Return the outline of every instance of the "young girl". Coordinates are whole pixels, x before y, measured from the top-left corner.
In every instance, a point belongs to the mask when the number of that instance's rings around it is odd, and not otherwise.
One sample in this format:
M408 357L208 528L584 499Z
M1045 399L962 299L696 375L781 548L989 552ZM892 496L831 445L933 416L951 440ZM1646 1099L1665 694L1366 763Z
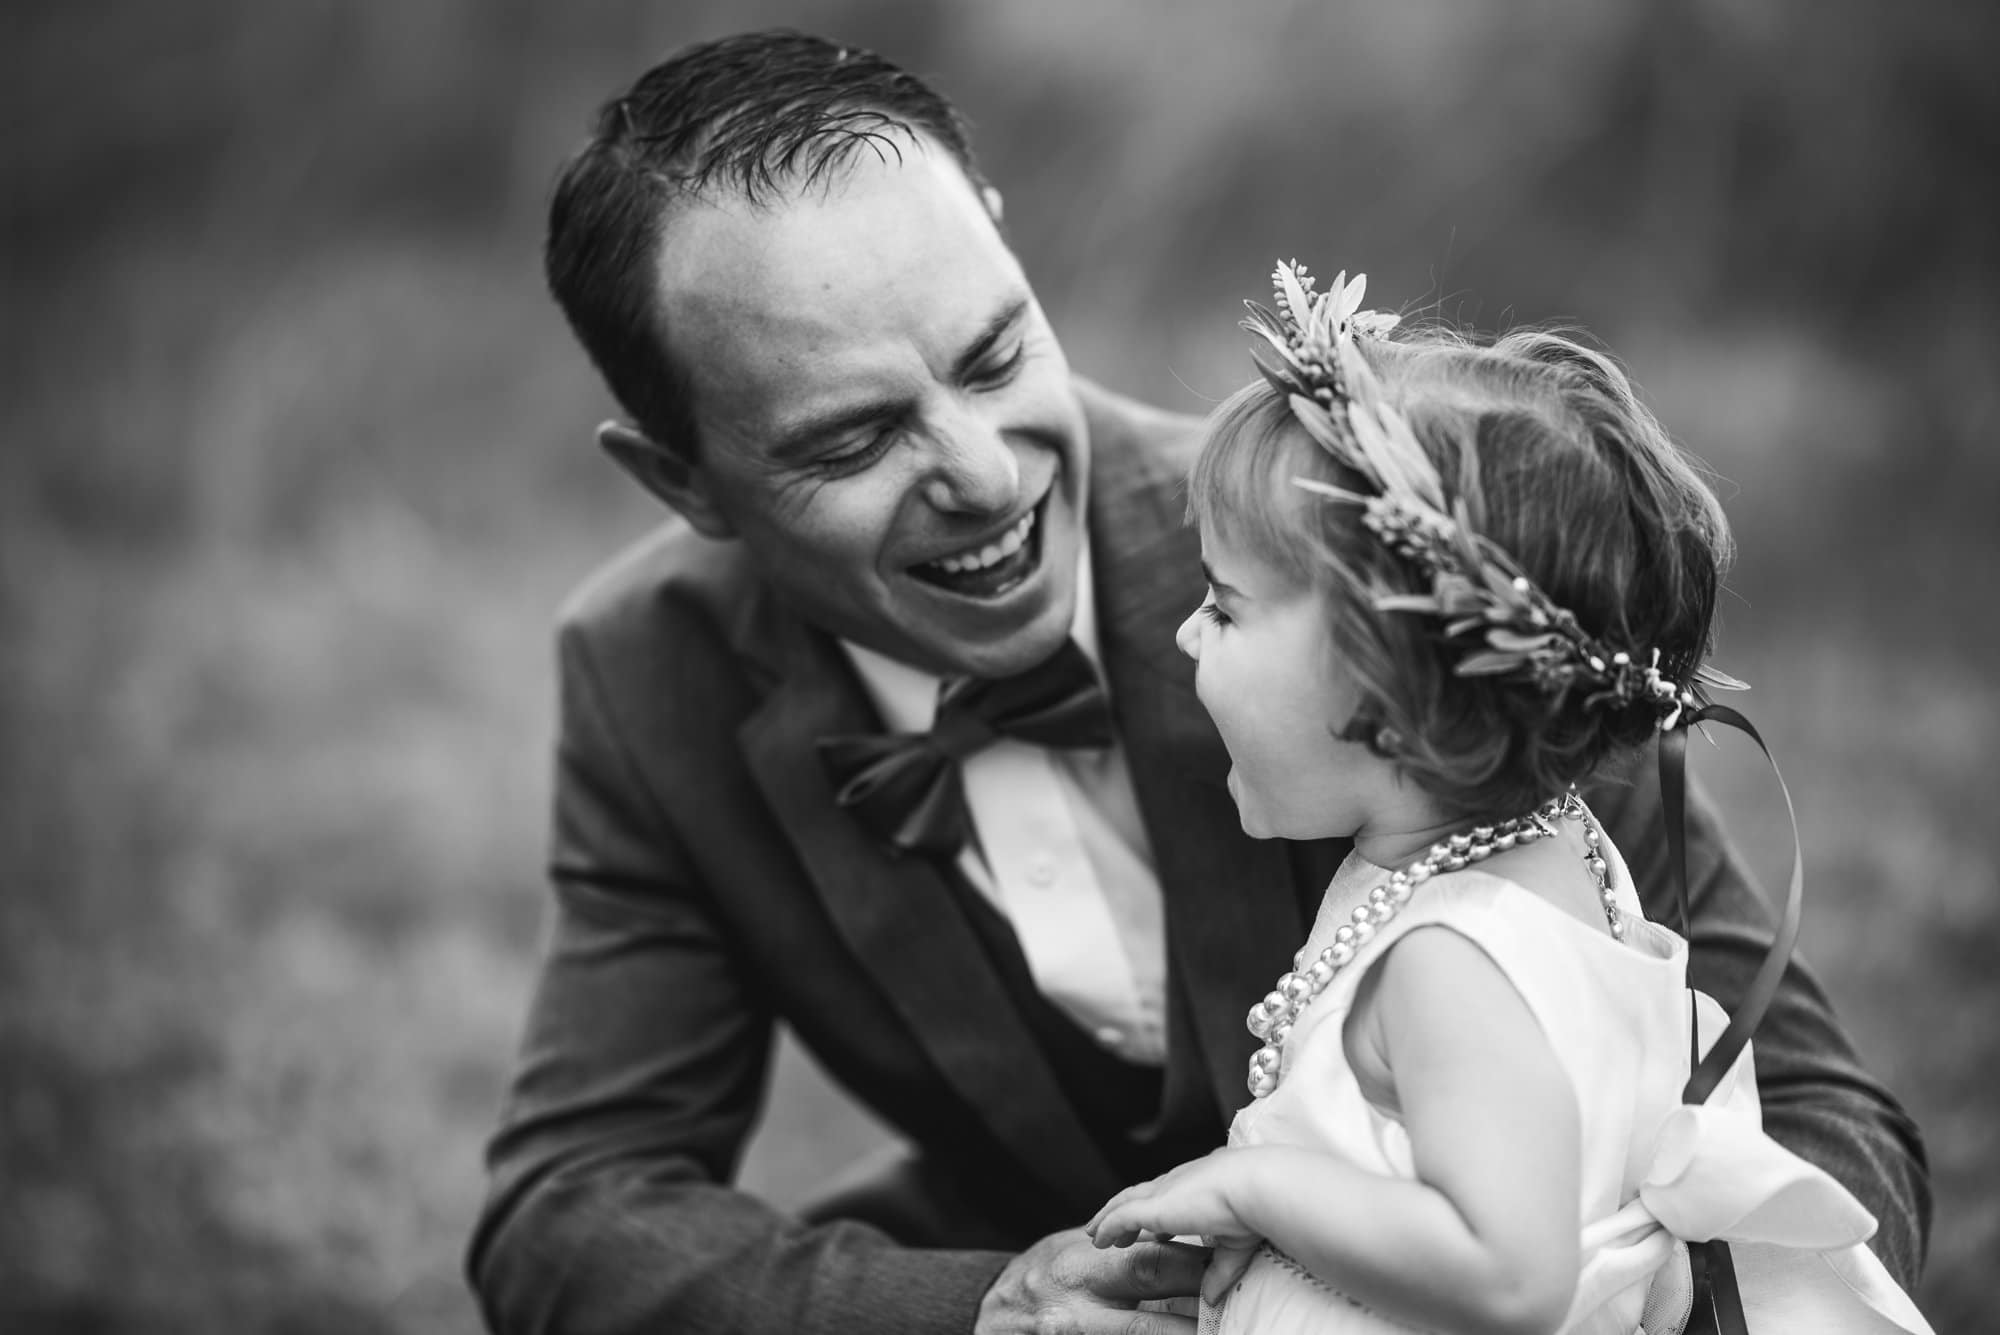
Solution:
M1261 1042L1227 1148L1117 1195L1090 1224L1097 1245L1125 1245L1143 1233L1204 1235L1216 1252L1204 1285L1203 1331L1661 1332L1689 1321L1689 1243L1725 1238L1751 1331L1929 1330L1865 1245L1875 1221L1842 1187L1762 1134L1748 1052L1717 1067L1721 1086L1704 1101L1688 1090L1692 1045L1714 1043L1720 1008L1687 990L1685 942L1643 918L1621 858L1571 787L1664 731L1669 743L1726 679L1701 666L1730 540L1717 502L1607 358L1552 333L1513 333L1485 347L1445 333L1391 335L1395 319L1358 311L1362 279L1317 296L1303 268L1279 266L1276 313L1253 306L1266 375L1219 408L1191 483L1210 593L1178 636L1234 764L1229 783L1247 833L1264 837L1355 839L1302 951L1247 1022Z

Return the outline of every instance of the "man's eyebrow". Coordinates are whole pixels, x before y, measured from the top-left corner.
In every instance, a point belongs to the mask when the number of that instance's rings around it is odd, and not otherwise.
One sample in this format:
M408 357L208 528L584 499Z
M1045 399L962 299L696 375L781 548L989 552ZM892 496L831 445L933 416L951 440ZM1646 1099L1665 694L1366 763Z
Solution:
M1028 307L1028 298L1022 296L1016 298L992 318L954 362L952 370L953 381L964 381L992 350L1001 337L1022 318Z
M1244 596L1241 592L1218 577L1205 559L1200 562L1205 579L1218 596L1226 596L1240 601Z
M823 441L866 427L901 417L907 409L904 402L896 398L881 398L842 405L783 424L774 431L770 447L772 457L781 460L795 458L806 453Z

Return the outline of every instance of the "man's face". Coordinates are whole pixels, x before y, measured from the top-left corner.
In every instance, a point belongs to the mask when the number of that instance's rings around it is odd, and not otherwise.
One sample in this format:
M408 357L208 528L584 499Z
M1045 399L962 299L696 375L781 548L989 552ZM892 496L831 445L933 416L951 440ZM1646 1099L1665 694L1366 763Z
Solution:
M902 159L861 151L846 176L764 211L730 199L672 215L659 267L670 354L689 376L699 445L691 485L711 511L704 531L741 538L767 581L804 617L831 632L931 671L1001 677L1049 656L1070 631L1087 473L1087 434L1062 351L979 196L950 157L932 144L902 142Z

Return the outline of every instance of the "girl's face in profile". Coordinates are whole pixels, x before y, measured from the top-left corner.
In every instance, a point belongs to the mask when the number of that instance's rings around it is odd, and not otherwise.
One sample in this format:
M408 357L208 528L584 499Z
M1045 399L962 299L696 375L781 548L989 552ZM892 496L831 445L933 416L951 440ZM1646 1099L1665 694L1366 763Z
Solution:
M1197 694L1216 724L1233 762L1228 784L1245 832L1255 837L1305 839L1354 835L1396 790L1393 766L1362 747L1337 738L1356 710L1357 692L1339 669L1323 595L1297 583L1204 525L1201 538L1209 596L1180 626L1176 643L1196 664Z

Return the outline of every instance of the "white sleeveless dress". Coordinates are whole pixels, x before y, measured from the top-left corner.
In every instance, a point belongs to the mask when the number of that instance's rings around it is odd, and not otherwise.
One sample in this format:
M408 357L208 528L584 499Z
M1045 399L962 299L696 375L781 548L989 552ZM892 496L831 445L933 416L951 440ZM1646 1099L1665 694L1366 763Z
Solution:
M1747 1050L1706 1106L1688 1108L1680 1100L1689 1052L1685 941L1643 918L1624 864L1607 840L1604 846L1628 929L1622 943L1511 881L1471 868L1429 880L1299 1017L1285 1046L1279 1086L1238 1112L1229 1134L1232 1146L1279 1144L1327 1151L1382 1175L1415 1178L1408 1137L1394 1117L1366 1102L1345 1057L1341 1031L1361 978L1391 942L1420 925L1441 925L1464 935L1492 959L1527 1002L1577 1091L1581 1132L1582 1272L1563 1332L1578 1335L1656 1335L1681 1329L1688 1307L1684 1240L1729 1239L1752 1335L1931 1330L1864 1243L1876 1222L1844 1188L1764 1135ZM1201 1310L1203 1335L1348 1335L1413 1329L1351 1300L1266 1246L1220 1306ZM1387 872L1356 856L1336 873L1306 945L1305 958L1316 955ZM1719 1005L1704 995L1698 997L1704 1051L1727 1021Z

